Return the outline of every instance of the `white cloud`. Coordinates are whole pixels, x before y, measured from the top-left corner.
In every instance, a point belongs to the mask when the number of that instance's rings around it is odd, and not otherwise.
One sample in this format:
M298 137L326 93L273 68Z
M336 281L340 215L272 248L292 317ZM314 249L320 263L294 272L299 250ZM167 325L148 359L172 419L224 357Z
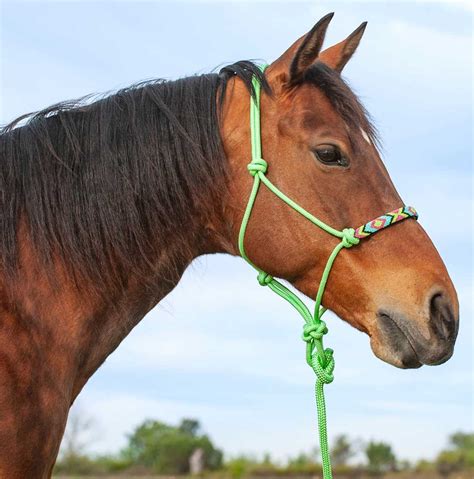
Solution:
M404 53L403 44L410 45L410 55L404 55L404 65L412 71L415 69L416 74L421 73L426 69L426 63L435 63L439 65L440 61L446 62L450 65L457 65L464 70L467 70L466 62L472 47L469 35L439 30L418 24L400 20L392 20L385 27L387 36L394 44L398 44L397 50ZM458 71L449 69L443 69L443 80L446 81L458 76ZM423 57L423 61L419 60Z
M182 331L181 327L177 330L148 332L139 335L124 344L120 352L111 357L108 362L109 366L115 370L129 371L133 369L148 370L162 370L192 373L201 373L242 374L277 379L284 382L306 384L302 360L303 344L301 344L301 357L296 358L287 351L283 351L284 344L266 341L252 335L248 337L226 338L207 330Z

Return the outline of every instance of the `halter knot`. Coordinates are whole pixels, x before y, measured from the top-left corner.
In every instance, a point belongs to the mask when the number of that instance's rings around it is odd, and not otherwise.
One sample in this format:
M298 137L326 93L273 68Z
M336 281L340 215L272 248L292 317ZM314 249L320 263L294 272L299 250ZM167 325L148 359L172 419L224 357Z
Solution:
M269 274L263 271L260 271L257 277L257 279L260 285L262 286L266 286L272 282L273 281L273 277Z
M328 331L325 321L319 321L318 323L314 322L310 323L306 323L303 328L303 332L302 337L303 341L310 343L316 340L320 340Z
M329 384L333 382L334 378L335 361L333 355L333 350L329 348L324 350L324 358L322 358L315 352L312 357L311 366L316 375L318 381L323 384Z
M267 169L268 166L266 161L262 158L256 158L258 159L253 159L252 162L247 165L247 168L251 175L254 176L259 172L266 173Z
M360 239L354 236L355 230L352 228L346 228L342 230L342 235L343 235L341 239L342 243L345 248L349 248L360 243Z

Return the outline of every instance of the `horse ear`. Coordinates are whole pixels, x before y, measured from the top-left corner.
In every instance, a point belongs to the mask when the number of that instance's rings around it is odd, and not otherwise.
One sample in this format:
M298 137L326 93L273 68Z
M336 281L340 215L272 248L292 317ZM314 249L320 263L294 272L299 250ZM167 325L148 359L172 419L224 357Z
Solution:
M336 71L341 72L356 50L367 26L367 22L364 22L343 41L321 52L318 59Z
M320 19L309 32L300 38L289 48L269 67L268 72L270 76L281 77L285 77L284 84L288 79L288 72L292 81L297 80L303 74L305 69L315 61L321 49L327 28L334 15L333 11Z
M334 15L333 11L320 19L304 38L295 55L291 63L290 70L290 82L296 81L301 78L305 71L317 58L321 50L328 26Z

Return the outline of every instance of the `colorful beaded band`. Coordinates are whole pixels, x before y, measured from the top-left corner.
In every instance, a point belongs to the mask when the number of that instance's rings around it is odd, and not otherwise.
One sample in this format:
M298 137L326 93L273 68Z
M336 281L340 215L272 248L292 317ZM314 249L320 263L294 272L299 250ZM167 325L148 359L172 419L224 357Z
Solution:
M418 214L414 207L410 206L404 206L380 216L357 228L354 233L355 237L360 239L364 238L381 230L395 223L411 217L415 219L418 219Z

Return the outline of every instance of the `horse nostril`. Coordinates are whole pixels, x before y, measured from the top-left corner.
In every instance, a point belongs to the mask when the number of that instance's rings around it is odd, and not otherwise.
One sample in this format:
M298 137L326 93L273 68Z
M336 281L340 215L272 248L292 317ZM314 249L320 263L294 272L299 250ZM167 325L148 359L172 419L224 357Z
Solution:
M444 295L440 293L435 293L430 300L430 321L435 334L441 339L446 340L450 340L455 338L457 331L457 325L451 305Z

